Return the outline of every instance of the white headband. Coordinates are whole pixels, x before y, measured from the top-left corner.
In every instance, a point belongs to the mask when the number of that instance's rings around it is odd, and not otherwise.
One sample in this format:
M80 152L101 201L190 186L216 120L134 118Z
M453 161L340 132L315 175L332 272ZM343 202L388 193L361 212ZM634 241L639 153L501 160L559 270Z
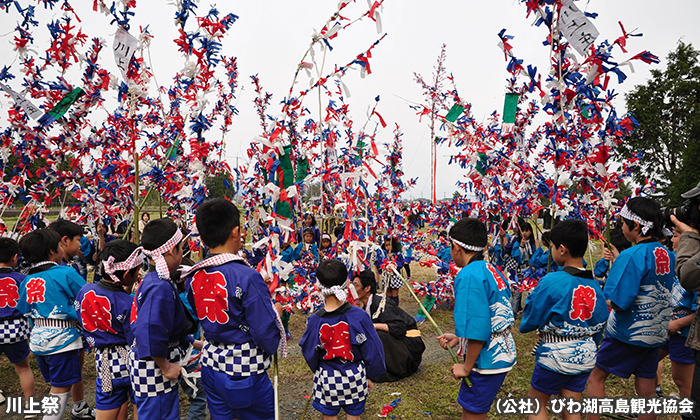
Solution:
M127 271L132 269L141 265L145 259L141 248L137 248L126 260L118 263L113 262L115 261L114 256L110 256L107 260L103 261L104 272L116 283L121 283L120 279L114 274L117 271Z
M623 218L634 221L640 224L641 230L642 235L646 235L646 234L654 225L653 221L648 221L642 218L630 210L626 204L625 205L620 212L619 215Z
M177 245L183 239L183 235L179 228L177 229L174 235L165 243L156 249L154 250L142 250L143 254L153 259L156 266L156 271L159 277L165 279L170 279L170 273L163 254L167 252Z
M335 295L338 300L342 302L347 300L347 295L344 290L349 284L348 279L340 286L336 285L329 288L327 288L319 283L319 290L323 296Z
M448 225L447 234L448 240L449 240L453 242L459 246L469 251L477 252L481 252L486 248L484 247L480 247L473 245L469 245L455 239L450 236L450 231L453 225L452 223L449 227Z

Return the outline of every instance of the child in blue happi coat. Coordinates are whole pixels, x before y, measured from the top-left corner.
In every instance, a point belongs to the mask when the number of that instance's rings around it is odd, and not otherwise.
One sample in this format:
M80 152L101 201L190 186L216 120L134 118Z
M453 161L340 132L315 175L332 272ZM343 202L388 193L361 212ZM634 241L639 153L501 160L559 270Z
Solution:
M0 237L0 355L4 353L12 364L19 378L25 401L34 396L35 390L34 377L30 366L28 357L30 352L28 341L31 329L30 325L18 308L18 304L20 296L20 288L25 276L14 270L18 263L19 253L19 246L13 238Z
M552 257L563 270L545 275L526 300L520 331L525 333L537 330L540 339L537 349L535 366L528 395L539 399L541 410L537 414L528 416L530 420L548 418L546 408L550 396L559 394L564 398L572 398L579 401L590 373L595 365L597 349L608 315L608 311L603 292L590 271L584 270L583 257L588 245L588 228L584 221L571 219L561 222L550 232ZM579 414L565 412L562 417L566 420L581 419Z
M190 345L201 351L202 341L195 341L192 336L197 330L196 323L179 298L177 288L171 279L176 277L182 258L182 232L171 219L163 218L150 221L144 228L142 235L143 252L150 260L155 269L146 274L135 293L130 315L131 329L134 336L134 344L130 353L130 375L139 416L145 419L179 419L179 390L178 381L182 368L182 359Z
M274 418L275 410L272 384L266 372L281 341L283 355L286 348L284 329L272 303L269 289L261 275L247 264L237 253L242 248L240 214L234 203L222 198L206 200L197 210L196 224L202 240L210 248L207 257L183 273L186 283L187 298L199 321L205 337L205 342L200 356L203 388L205 389L211 418L215 420L246 419L270 420Z
M613 263L604 288L604 294L611 309L604 338L599 349L595 367L590 376L587 385L587 397L605 397L605 381L610 374L625 378L635 374L635 387L638 397L651 398L655 396L655 381L660 347L666 340L672 312L671 297L674 280L675 256L656 240L663 236L662 230L664 223L659 204L645 197L636 197L629 200L619 214L623 222L622 228L624 236L636 245L620 253ZM597 419L599 417L588 414L587 418ZM649 414L647 418L655 418L655 414Z
M404 264L404 260L399 241L395 237L387 236L384 237L381 248L377 249L375 255L375 265L381 277L381 287L386 289L386 298L392 300L399 306L399 290L403 285L403 279L397 274L402 268ZM396 272L390 268L391 265L395 265Z
M87 284L81 288L75 302L77 314L86 340L94 349L97 375L96 380L96 408L100 419L126 419L129 399L135 404L129 373L129 363L128 352L134 338L130 328L130 315L133 298L127 291L140 280L140 269L144 259L143 255L134 243L124 240L114 240L105 246L99 257L102 276L100 282Z
M459 354L464 358L464 363L452 365L452 374L457 379L462 379L457 402L463 407L462 419L479 420L485 419L508 371L512 369L516 361L516 348L510 329L515 321L510 305L510 290L506 277L491 264L484 261L483 252L487 245L487 227L477 219L466 218L459 221L448 231L448 237L451 243L451 253L456 265L461 268L454 282L455 298L454 318L455 322L455 334L447 333L437 338L442 346L460 346ZM468 377L472 384L470 388L463 379Z
M604 285L609 269L611 261L615 258L614 256L627 249L633 245L621 234L617 235L611 235L610 242L611 250L603 246L602 254L602 258L597 261L594 267L593 273L601 285Z
M368 314L363 310L346 301L347 296L345 291L349 284L347 267L338 259L329 259L321 262L317 270L318 286L325 299L324 307L308 317L305 331L299 343L305 360L314 373L312 399L314 408L323 414L323 418L328 420L337 419L341 408L345 411L347 420L358 420L365 409L366 398L372 385L368 378L375 378L386 372L383 345Z
M51 394L59 399L59 413L45 416L46 420L62 420L71 388L82 381L81 352L83 348L83 341L74 306L74 301L85 281L72 267L60 265L64 256L60 235L54 230L46 228L36 230L24 236L18 243L23 257L31 266L26 277L21 284L18 310L31 321L33 325L30 337L30 348L35 355L42 375L47 383L51 384ZM80 415L88 416L92 410L82 401L75 401L75 393L73 411Z
M693 373L695 366L695 350L685 345L690 330L690 326L696 314L698 293L684 289L681 285L677 275L674 280L672 292L672 301L673 311L671 320L669 324L669 336L660 348L659 361L657 372L657 383L663 372L663 359L668 356L671 362L672 377L679 391L680 399L690 398ZM675 228L671 240L674 249L678 249L681 233ZM656 391L657 395L662 396L661 388L657 384Z

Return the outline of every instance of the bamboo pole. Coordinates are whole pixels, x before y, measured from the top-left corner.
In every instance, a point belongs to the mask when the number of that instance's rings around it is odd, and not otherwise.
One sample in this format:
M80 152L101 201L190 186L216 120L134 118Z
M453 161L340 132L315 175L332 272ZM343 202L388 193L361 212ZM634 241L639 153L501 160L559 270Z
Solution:
M392 271L401 279L421 309L426 315L426 317L434 327L437 331L439 335L443 335L441 328L440 328L426 309L406 279L397 271L396 267L392 267ZM452 348L447 344L447 348L455 364L459 364L461 363L458 357ZM464 379L467 385L471 387L471 382L467 376Z

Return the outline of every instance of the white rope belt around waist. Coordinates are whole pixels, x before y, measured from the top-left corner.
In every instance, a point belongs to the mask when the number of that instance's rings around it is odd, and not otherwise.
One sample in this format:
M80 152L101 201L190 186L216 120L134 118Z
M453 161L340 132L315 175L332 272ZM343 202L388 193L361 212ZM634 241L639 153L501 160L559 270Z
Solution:
M115 346L111 347L105 347L101 349L97 348L97 352L101 352L100 367L99 373L102 383L102 392L108 393L113 390L110 354L114 352L117 353L120 360L125 366L128 366L129 355L128 354L129 350L124 346Z
M547 332L543 332L540 337L540 341L546 343L554 343L561 342L574 341L584 339L591 336L562 336Z
M584 339L591 336L560 336L552 333L546 332L540 333L540 338L538 342L534 346L531 352L531 356L535 356L539 347L544 343L553 343L573 341Z
M77 320L56 319L50 318L33 318L31 319L35 326L42 327L47 327L66 328L64 329L73 328L77 328L78 326Z
M510 328L508 328L502 331L492 333L490 338L492 339L502 337L506 337L510 332Z
M196 379L201 378L201 371L198 369L192 372L187 371L186 367L189 361L193 359L192 354L195 350L192 344L190 344L186 352L185 356L180 359L179 363L181 370L181 375L184 380L189 387L193 390L193 398L197 397L198 389L196 383Z
M674 319L678 319L692 314L696 312L688 308L683 307L679 307L675 309L674 309L672 317Z

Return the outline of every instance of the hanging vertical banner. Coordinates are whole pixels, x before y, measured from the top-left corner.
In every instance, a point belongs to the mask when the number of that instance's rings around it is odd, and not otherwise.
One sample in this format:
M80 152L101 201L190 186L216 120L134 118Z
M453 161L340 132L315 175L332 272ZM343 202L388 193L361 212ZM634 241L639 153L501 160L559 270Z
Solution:
M598 31L591 21L585 15L573 2L573 0L563 0L559 18L559 29L572 47L582 56L586 56L586 52L594 42L599 35Z
M113 50L116 64L122 74L124 81L127 81L127 72L130 61L135 51L138 42L136 38L119 26L115 35L113 46Z
M31 118L35 120L39 119L44 113L30 101L20 94L14 91L10 88L4 84L0 83L0 88L12 97L16 105L20 106L27 114Z
M503 117L503 123L508 124L514 124L519 100L519 95L515 93L506 93L504 104Z

